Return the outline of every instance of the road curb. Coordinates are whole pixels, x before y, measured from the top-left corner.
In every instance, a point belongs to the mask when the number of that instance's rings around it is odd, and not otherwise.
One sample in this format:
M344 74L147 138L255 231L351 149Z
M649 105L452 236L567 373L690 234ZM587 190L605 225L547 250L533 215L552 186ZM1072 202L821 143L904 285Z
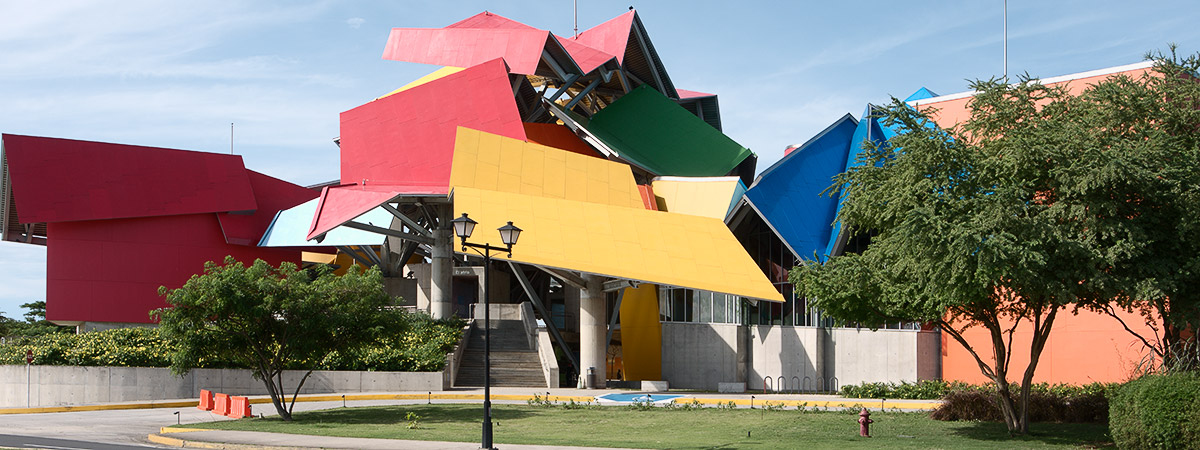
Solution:
M157 434L150 434L146 437L150 442L171 447L188 448L213 449L240 450L290 450L306 448L309 447L294 447L264 446L241 444L186 440ZM214 431L212 430L198 430L194 429L188 431ZM170 433L184 433L176 431Z

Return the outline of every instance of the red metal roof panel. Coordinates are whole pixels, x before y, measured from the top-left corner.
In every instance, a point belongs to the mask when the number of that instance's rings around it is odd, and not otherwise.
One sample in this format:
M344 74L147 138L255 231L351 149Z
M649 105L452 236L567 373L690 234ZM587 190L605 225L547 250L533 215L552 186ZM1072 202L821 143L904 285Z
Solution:
M555 36L555 37L569 54L579 67L584 74L589 73L608 62L613 60L614 64L613 69L616 69L620 59L616 56L588 46L570 38Z
M682 89L676 89L679 96L678 98L682 100L685 99L698 98L709 97L713 97L717 95L701 92Z
M650 210L658 211L657 200L651 185L637 185L645 209Z
M449 191L448 183L440 186L420 185L385 185L365 186L352 184L325 188L322 192L306 239L312 239L365 213L385 202L399 195L447 195ZM391 224L374 224L386 228Z
M485 11L450 25L444 28L471 28L494 29L523 29L536 30L536 28L508 18L492 13Z
M636 10L631 10L626 13L582 32L574 40L576 42L616 57L618 62L622 63L630 37Z
M532 123L523 123L524 129L527 137L527 141L538 144L588 156L603 158L601 154L576 135L566 126L554 124Z
M421 28L393 28L389 37L383 55L383 59L458 67L471 67L496 58L503 58L513 73L534 75L551 34L547 31L532 29L495 28L491 29L465 28L428 29Z
M461 126L522 140L526 137L513 95L508 73L501 59L491 61L366 104L341 114L341 178L344 182L371 185L448 186L456 131Z
M241 156L118 144L5 134L2 138L5 154L8 161L16 204L22 223L55 222L254 210L258 207Z
M247 170L258 208L252 214L242 213L218 213L217 216L226 242L230 244L243 245L256 245L278 212L295 206L317 197L319 192L256 172Z

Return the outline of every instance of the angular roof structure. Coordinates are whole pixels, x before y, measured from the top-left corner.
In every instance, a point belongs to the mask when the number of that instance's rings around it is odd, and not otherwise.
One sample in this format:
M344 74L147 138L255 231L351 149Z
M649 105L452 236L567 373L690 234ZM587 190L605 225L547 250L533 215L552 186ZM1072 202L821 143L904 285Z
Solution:
M300 247L377 245L383 240L379 234L347 227L338 227L328 231L320 243L307 240L307 235L321 199L315 198L308 201L277 213L257 244L261 247ZM356 218L366 223L389 224L393 216L383 208L375 208Z
M253 213L237 212L223 212L216 214L227 243L252 246L257 244L263 237L278 212L315 199L320 192L287 182L253 171L247 170L258 208Z
M670 98L680 98L635 9L626 13L582 32L573 41L616 57L617 61L636 78L639 84L649 84Z
M448 186L455 134L459 125L522 140L526 137L512 92L512 84L502 59L493 60L368 103L341 114L341 178L342 182L373 185Z
M640 86L594 115L583 127L602 141L620 157L656 175L702 177L729 175L742 161L751 156L752 152L726 136L657 91L647 86Z
M746 193L745 197L753 208L767 223L797 258L812 259L814 254L823 259L829 240L838 200L837 196L822 195L833 183L833 177L844 170L853 134L858 122L848 113L820 133L764 171Z
M783 298L721 221L709 218L568 200L468 188L455 188L454 216L467 213L484 229L496 228L511 220L523 229L519 246L514 248L511 261L669 286L680 286L782 303ZM506 254L497 254L492 258L509 259Z
M581 139L568 128L562 125L542 123L523 123L528 142L535 143L564 150L583 155L602 158L602 154Z
M20 220L23 224L235 211L255 211L258 207L249 177L240 156L86 141L4 134L2 138L3 151Z
M460 127L455 141L454 162L449 184L453 189L470 188L516 193L548 198L563 199L641 209L643 204L629 167L619 163Z
M656 198L657 210L675 213L695 215L724 220L746 191L745 187L737 176L727 177L658 177L652 180L653 194Z
M560 64L566 73L584 74L555 36L547 31L534 29L495 28L490 29L468 28L447 28L437 29L415 28L393 28L383 54L384 59L446 66L469 67L502 57L512 73L528 75L554 74L550 61L543 62L544 53L554 58L552 63Z

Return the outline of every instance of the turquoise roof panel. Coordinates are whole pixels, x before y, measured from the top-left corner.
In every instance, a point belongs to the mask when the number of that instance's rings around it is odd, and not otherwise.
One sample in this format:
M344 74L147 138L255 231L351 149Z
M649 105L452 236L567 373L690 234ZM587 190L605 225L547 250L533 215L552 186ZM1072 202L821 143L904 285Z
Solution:
M337 227L328 231L325 238L319 243L305 239L308 233L320 199L317 198L288 209L279 211L258 244L261 247L310 247L323 246L327 247L353 245L381 245L384 237L376 233L345 227ZM376 208L358 217L356 221L386 228L391 224L392 214L381 208Z

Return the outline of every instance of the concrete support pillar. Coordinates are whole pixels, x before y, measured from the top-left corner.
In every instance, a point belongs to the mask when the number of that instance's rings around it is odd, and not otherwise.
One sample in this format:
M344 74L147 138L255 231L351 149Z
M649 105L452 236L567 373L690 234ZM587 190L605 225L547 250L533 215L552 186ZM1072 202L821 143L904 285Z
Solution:
M434 243L431 249L430 315L435 319L447 318L454 314L454 302L452 293L453 255L454 236L450 223L452 212L450 205L438 205L438 227L433 231Z
M606 299L603 289L603 282L601 277L593 275L585 275L586 289L582 290L580 297L580 361L581 377L586 377L589 368L594 368L596 388L606 388L606 333L607 329L606 310Z

